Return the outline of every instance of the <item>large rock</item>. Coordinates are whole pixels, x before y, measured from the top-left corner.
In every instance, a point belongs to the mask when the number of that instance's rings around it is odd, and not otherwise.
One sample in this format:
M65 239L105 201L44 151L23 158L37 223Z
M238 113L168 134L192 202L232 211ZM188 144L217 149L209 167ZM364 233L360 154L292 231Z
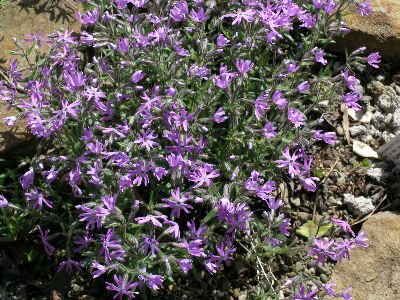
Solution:
M354 296L353 300L393 300L400 299L400 257L399 253L400 245L400 214L392 212L381 212L370 217L363 225L361 231L365 231L368 239L369 248L357 247L350 250L350 261L344 260L336 265L333 270L331 282L338 285L334 288L342 292L350 286L352 287L350 294Z
M396 61L400 58L400 0L370 0L372 11L368 16L361 16L358 7L353 4L345 11L350 14L343 18L346 20L345 27L352 31L343 37L339 37L335 38L337 43L331 46L332 49L343 53L346 46L350 52L362 46L367 46L367 54L378 51L384 59Z
M73 29L75 33L80 31L80 23L76 18L75 14L77 9L83 11L81 3L70 1L24 0L20 1L10 1L5 3L0 10L0 22L4 28L0 32L0 67L7 69L10 59L14 60L16 56L9 55L8 51L19 51L11 38L16 37L25 48L28 45L21 41L26 38L28 34L33 33L37 35L42 30L44 35L52 33L56 30L61 28L68 29ZM0 103L0 156L4 157L6 152L18 150L29 149L26 145L17 147L22 143L27 142L30 136L28 132L24 121L20 121L15 124L15 128L11 130L6 126L2 118L8 116L18 115L18 111L12 109L8 111L6 106ZM23 59L19 65L19 69L28 67L28 63ZM42 44L41 52L44 53L49 50L48 45ZM34 61L34 50L29 57ZM19 154L24 155L23 151Z

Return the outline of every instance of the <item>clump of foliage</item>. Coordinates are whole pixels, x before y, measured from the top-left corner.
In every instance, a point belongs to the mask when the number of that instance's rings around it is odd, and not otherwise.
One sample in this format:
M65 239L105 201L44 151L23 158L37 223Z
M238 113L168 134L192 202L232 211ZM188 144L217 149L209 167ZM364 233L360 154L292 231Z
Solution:
M238 245L237 237L249 235L248 255L266 277L274 275L264 271L260 258L268 256L272 262L276 254L291 253L287 242L291 232L291 220L278 211L283 203L277 196L277 185L289 179L314 192L319 179L312 174L312 157L306 152L313 142L335 143L336 134L318 129L324 119L309 116L313 108L322 100L343 101L347 107L360 108L353 68L363 68L366 62L375 67L380 55L373 53L367 58L359 56L363 49L350 53L344 66L334 69L322 47L335 35L347 33L339 14L348 1L232 0L201 1L125 0L105 1L84 1L92 9L76 15L84 28L77 37L72 31L60 31L46 36L32 33L25 42L31 44L27 50L16 40L20 58L11 62L7 80L2 81L0 94L5 105L19 109L21 114L3 119L11 128L17 119L25 119L30 130L40 141L37 154L29 161L28 169L19 179L20 191L5 189L0 203L3 211L17 210L33 218L45 251L50 255L56 250L49 237L49 227L62 240L66 256L59 269L65 268L70 272L85 267L98 279L112 273L115 281L107 283L107 289L116 292L115 297L126 295L132 298L144 288L155 291L176 272L187 273L196 265L213 274L232 261ZM325 258L341 261L356 244L366 246L364 233L355 236L346 222L332 219L337 226L330 226L330 239L309 237L309 248L303 250L304 255L317 256L317 264L325 265ZM316 294L348 298L347 292L334 291L330 285L315 282L316 289L307 291L304 275L298 275L283 287L264 286L264 292L275 297L282 288L293 299L316 299ZM32 71L24 79L17 67L21 59L27 59ZM352 236L339 243L332 238L341 231ZM38 49L43 43L51 47L47 56L40 57ZM363 15L370 11L369 2L357 3ZM89 53L89 60L83 65L80 53ZM33 62L29 56L33 49L37 52ZM257 202L261 198L262 208Z

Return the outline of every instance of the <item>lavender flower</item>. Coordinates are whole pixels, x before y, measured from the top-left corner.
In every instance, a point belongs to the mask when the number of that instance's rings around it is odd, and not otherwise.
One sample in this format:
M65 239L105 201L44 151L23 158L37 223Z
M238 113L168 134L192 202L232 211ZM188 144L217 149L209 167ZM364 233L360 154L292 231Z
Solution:
M381 57L379 54L379 52L374 52L376 53L370 53L372 54L368 55L367 60L368 64L375 68L379 68L380 67L376 64L378 64L382 61L380 61Z
M135 294L138 294L138 292L134 292L128 291L134 287L138 286L138 283L136 282L132 284L131 281L127 281L120 276L114 275L114 280L116 284L117 285L111 284L113 283L105 282L109 285L105 288L108 290L114 291L118 292L114 295L113 299L114 299L119 296L119 300L122 300L122 298L124 294L132 298L135 298Z
M172 201L168 199L164 198L161 200L167 203L162 206L164 207L173 209L170 216L171 218L176 215L179 219L180 215L180 211L182 208L185 213L190 213L189 209L193 209L194 208L190 205L183 203L186 201L193 199L193 195L192 197L187 191L181 198L180 193L180 189L179 186L175 192L172 188L171 190L171 194L173 198L173 201Z
M217 123L221 123L228 119L228 118L229 117L225 116L225 112L223 108L221 106L214 115L214 117L213 117L215 122Z
M3 196L5 195L0 194L0 207L7 207L9 205L8 200Z
M328 250L334 242L329 240L324 244L321 238L319 236L319 239L313 238L313 242L317 247L316 248L310 247L306 249L310 252L306 255L308 256L312 256L317 255L316 266L321 262L323 267L325 266L325 255L333 260L336 260L336 253Z
M37 227L39 231L40 235L39 236L41 239L44 246L44 248L47 254L49 255L54 252L54 247L49 244L48 241L48 234L49 230L47 229L43 235L43 233L41 227L38 225Z

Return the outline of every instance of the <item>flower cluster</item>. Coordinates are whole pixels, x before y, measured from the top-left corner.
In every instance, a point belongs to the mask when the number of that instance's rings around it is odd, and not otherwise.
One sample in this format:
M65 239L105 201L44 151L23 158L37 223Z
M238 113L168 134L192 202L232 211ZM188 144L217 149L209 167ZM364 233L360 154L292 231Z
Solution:
M75 221L61 220L70 233L60 235L67 239L66 259L59 266L71 272L84 266L90 268L94 279L112 273L115 283L107 282L107 290L116 292L113 298L132 297L145 286L153 290L159 289L168 275L175 271L188 272L196 261L212 274L234 260L237 236L258 236L260 251L266 247L272 251L283 245L290 234L291 220L278 211L284 203L276 197L276 187L288 176L310 191L315 191L318 178L312 175L312 158L307 152L308 143L320 141L330 144L335 143L335 133L314 129L321 123L310 119L307 109L335 94L349 107L358 108L357 80L350 69L343 68L340 76L332 76L330 80L312 74L311 66L322 68L329 63L321 44L327 33L345 32L341 22L329 18L338 5L332 0L300 5L291 0L271 1L220 1L212 6L201 1L96 0L88 2L94 9L76 15L83 29L78 36L67 30L45 36L32 34L24 42L40 47L45 44L51 48L43 60L37 55L32 72L26 79L18 69L18 60L10 61L9 80L0 82L0 96L6 106L18 108L22 113L4 120L10 128L19 119L25 119L29 130L40 140L41 146L28 171L19 178L26 200L26 208L41 216L57 215L67 204ZM325 256L341 261L355 244L363 245L364 236L358 236L341 244L314 239L316 247L309 250L324 265ZM48 255L56 249L49 242L48 231L37 227ZM264 206L262 216L255 213L253 203L260 197ZM380 60L376 52L365 60L374 67ZM78 52L90 49L91 55L85 65ZM66 200L57 195L58 189L69 190ZM0 196L0 207L11 206L4 196ZM368 13L368 2L360 4L362 14ZM305 294L304 288L300 287L295 297ZM293 40L300 44L293 52Z

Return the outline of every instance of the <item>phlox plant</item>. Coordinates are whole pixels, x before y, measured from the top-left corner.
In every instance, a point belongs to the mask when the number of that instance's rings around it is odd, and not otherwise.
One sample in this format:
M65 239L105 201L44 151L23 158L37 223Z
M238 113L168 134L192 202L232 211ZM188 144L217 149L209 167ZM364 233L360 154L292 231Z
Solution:
M255 259L260 276L274 276L266 271L260 258L267 256L271 258L286 251L288 238L292 233L291 220L279 211L282 205L277 188L281 182L292 180L308 191L315 191L319 180L312 172L312 156L307 153L311 143L335 143L335 133L321 130L322 117L310 114L320 101L326 100L359 110L362 101L355 86L359 83L353 70L363 68L367 63L376 68L380 58L378 52L366 57L359 56L365 49L350 53L344 66L333 69L331 59L323 48L335 35L348 33L340 16L348 1L318 0L311 1L269 0L190 1L140 0L91 1L79 0L91 9L75 15L82 24L81 33L65 30L50 34L32 33L23 41L28 47L26 51L18 40L19 58L10 61L6 79L1 82L0 95L4 105L18 109L21 114L3 119L10 128L19 119L24 119L30 131L40 142L37 153L30 161L29 168L19 179L25 202L18 202L5 190L0 202L3 209L20 209L35 217L38 237L43 243L44 251L51 256L61 244L66 256L59 268L71 272L85 268L96 278L103 279L115 298L133 297L145 289L157 292L165 280L172 280L175 273L188 273L193 268L203 268L213 274L232 262L237 252L247 250L250 259ZM317 264L325 264L325 259L340 260L349 256L348 249L357 244L365 246L365 236L361 234L338 244L333 239L336 229L328 240L313 238L302 254L318 257ZM309 291L303 284L305 277L298 276L282 287L264 285L263 289L275 298L283 288L290 299L317 299L317 294L348 299L347 292L335 292L328 284ZM17 68L22 60L27 60L30 67L28 76ZM362 14L370 13L369 2L356 2ZM59 233L57 245L49 239L50 230ZM334 220L345 232L352 231L344 221ZM238 243L238 236L250 238L248 245ZM49 47L48 54L39 56L39 47ZM33 60L30 55L34 48L36 53Z

